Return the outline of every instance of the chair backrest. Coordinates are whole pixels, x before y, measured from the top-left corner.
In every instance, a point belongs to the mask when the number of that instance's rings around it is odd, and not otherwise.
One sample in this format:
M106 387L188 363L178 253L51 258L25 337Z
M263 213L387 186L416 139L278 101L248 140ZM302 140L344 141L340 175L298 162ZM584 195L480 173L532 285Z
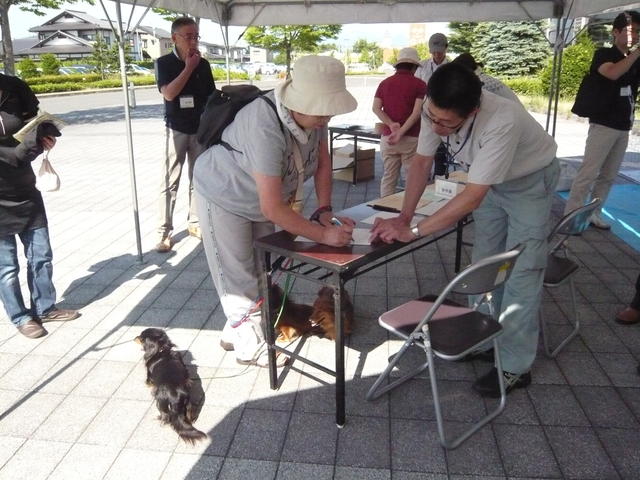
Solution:
M589 225L589 218L596 208L600 206L601 202L599 198L594 198L587 204L577 208L569 212L560 219L550 232L548 239L550 246L549 252L551 253L558 249L569 236L574 236L579 235L585 231ZM557 235L562 237L560 240L553 243L553 238Z
M491 292L506 282L513 270L517 259L524 249L523 245L516 245L511 250L485 258L468 266L452 279L439 295L421 322L416 326L415 331L421 331L445 301L450 293L455 293L465 295L482 295L483 299L487 299L487 294ZM476 308L483 302L476 302Z
M524 249L524 246L518 245L509 251L491 256L483 259L468 266L457 275L445 288L441 295L444 294L454 293L466 295L476 295L488 293L494 290L504 283L510 275L517 259Z

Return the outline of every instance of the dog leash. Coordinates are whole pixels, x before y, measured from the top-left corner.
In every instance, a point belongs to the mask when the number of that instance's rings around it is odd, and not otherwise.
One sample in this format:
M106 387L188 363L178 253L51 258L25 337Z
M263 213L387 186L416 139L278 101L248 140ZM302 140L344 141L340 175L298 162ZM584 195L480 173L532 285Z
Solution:
M244 323L249 320L250 315L259 310L264 301L264 297L257 297L253 302L252 306L246 311L239 321L230 324L232 328L237 328ZM292 275L287 275L285 282L283 297L274 326L277 326L284 310L284 307L287 296L293 286L290 282ZM275 285L284 272L281 270L279 275L273 280ZM287 259L284 268L286 268L292 261L292 259Z

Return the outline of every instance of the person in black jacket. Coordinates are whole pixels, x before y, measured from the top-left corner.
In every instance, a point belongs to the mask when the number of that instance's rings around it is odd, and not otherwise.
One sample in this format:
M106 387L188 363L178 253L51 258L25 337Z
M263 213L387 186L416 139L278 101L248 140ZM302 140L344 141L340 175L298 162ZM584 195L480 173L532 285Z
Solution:
M198 26L193 18L181 17L172 22L172 40L175 45L173 52L158 58L156 64L156 75L157 85L164 98L166 131L165 135L164 156L160 194L160 225L158 231L159 239L155 249L159 252L168 252L172 249L173 215L183 165L188 159L189 191L188 231L189 235L201 238L200 228L193 200L192 176L195 160L205 148L197 142L196 136L200 119L208 96L215 90L215 86L210 65L207 60L201 58L198 48L199 35Z
M640 14L634 11L618 14L613 23L613 46L609 48L599 48L594 54L590 69L592 73L600 75L609 86L598 93L602 96L611 91L611 100L601 112L596 112L589 117L590 123L583 161L572 185L565 209L565 214L587 203L590 198L600 198L601 202L600 210L593 213L589 220L592 226L606 230L611 228L610 224L602 218L600 211L608 195L625 155L630 130L633 124L634 110L640 76L640 65L637 61L640 56L640 49L629 47L629 38L636 48L639 40Z
M30 163L44 151L53 148L60 133L52 123L43 123L26 135L21 144L11 136L19 131L29 118L36 116L39 102L27 84L18 78L0 74L0 297L8 317L21 333L30 338L39 338L47 333L40 323L51 321L62 321L75 319L80 315L77 311L56 308L56 293L52 280L52 253L43 198L36 187L36 178ZM23 245L27 263L27 277L30 294L30 308L26 308L20 288L16 234Z

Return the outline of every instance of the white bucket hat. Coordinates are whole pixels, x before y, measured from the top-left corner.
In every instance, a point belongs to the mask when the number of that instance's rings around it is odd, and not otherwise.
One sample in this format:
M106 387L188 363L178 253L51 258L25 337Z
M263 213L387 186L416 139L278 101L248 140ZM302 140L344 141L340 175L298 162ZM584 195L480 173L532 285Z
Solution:
M400 50L398 54L398 58L394 66L395 67L401 63L410 63L415 65L419 65L419 57L416 49L412 47L405 47Z
M326 56L309 55L302 57L295 63L292 77L277 87L281 103L290 110L307 115L330 116L348 113L356 109L357 101L346 89L344 65L339 60Z

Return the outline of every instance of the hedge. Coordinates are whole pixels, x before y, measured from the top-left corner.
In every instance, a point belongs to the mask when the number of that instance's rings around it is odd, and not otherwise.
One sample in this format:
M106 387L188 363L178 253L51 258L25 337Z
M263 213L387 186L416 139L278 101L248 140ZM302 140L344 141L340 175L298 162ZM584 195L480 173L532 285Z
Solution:
M514 77L501 80L517 94L532 96L544 95L544 91L542 82L540 78L531 76L525 76L521 77Z
M64 77L68 81L57 83L44 83L32 84L29 82L32 89L36 94L70 91L76 91L89 89L112 88L121 87L121 78L109 78L101 81L99 74L96 79L92 81L82 81L83 75L72 75ZM156 84L154 76L133 76L128 78L129 82L133 82L134 85L152 85ZM80 77L80 78L73 81L73 77ZM88 75L83 78L90 77Z

